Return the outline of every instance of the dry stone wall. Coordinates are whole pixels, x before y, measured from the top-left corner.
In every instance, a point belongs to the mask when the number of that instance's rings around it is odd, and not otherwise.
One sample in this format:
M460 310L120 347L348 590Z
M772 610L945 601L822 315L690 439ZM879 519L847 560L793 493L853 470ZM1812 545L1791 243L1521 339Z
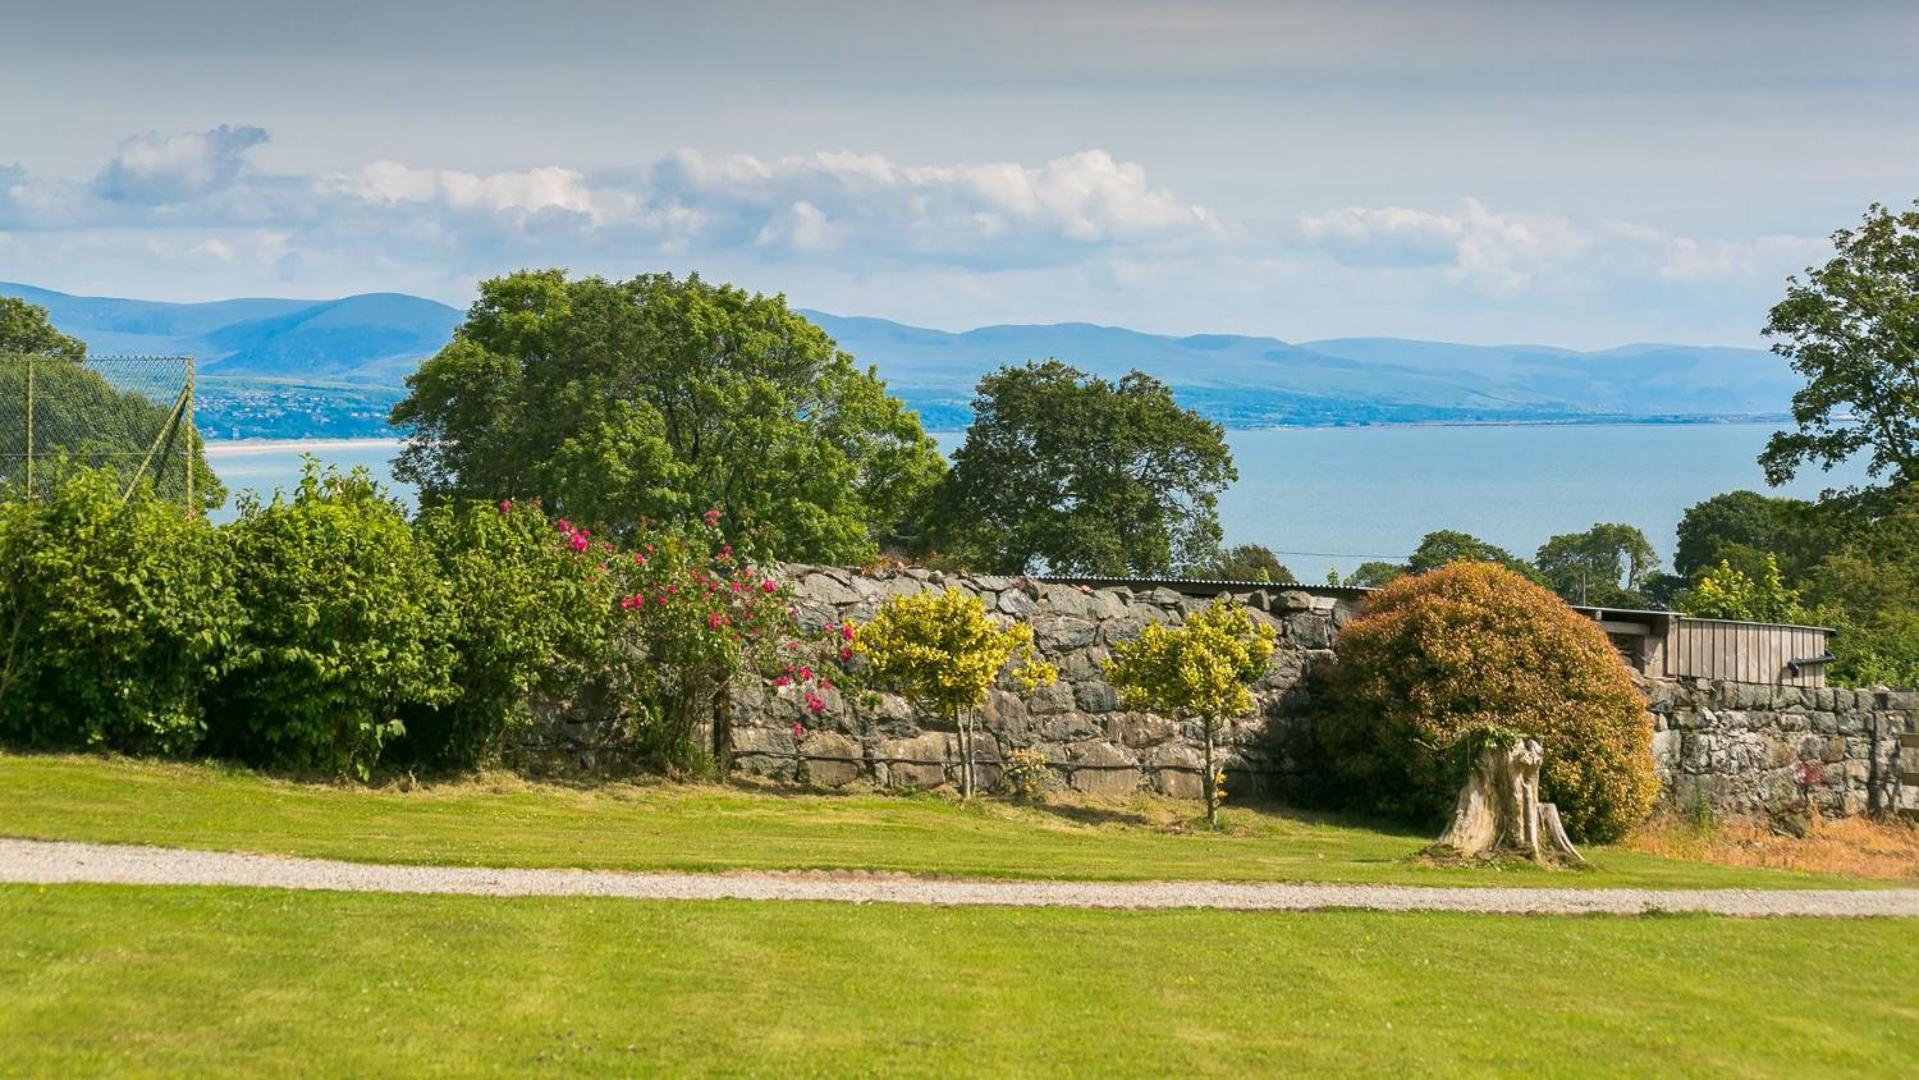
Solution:
M1918 732L1915 692L1878 689L1813 688L1694 679L1643 681L1655 723L1654 752L1667 802L1683 809L1702 804L1726 814L1776 813L1815 804L1823 814L1839 816L1912 807L1914 792L1899 783L1900 771L1916 768L1902 761L1901 734Z
M996 783L1005 757L1017 748L1041 750L1062 782L1085 793L1122 794L1142 789L1197 799L1200 785L1200 726L1123 708L1102 667L1114 643L1132 639L1149 623L1177 624L1223 594L1279 632L1267 675L1255 686L1258 711L1227 726L1220 749L1230 792L1285 791L1310 776L1311 765L1289 755L1287 748L1310 744L1312 674L1332 661L1336 633L1357 609L1357 595L1280 586L1240 587L1213 595L1195 589L1100 587L911 569L870 573L791 565L780 573L794 588L798 619L807 629L866 621L888 597L947 587L978 596L999 619L1030 622L1040 651L1060 672L1059 682L1023 693L1006 684L990 691L976 753L981 784ZM1666 801L1682 810L1701 804L1733 814L1778 812L1815 804L1826 814L1841 815L1919 805L1919 789L1899 786L1900 772L1919 772L1919 749L1902 752L1900 733L1919 733L1914 692L1792 687L1705 680L1641 678L1655 726L1654 752ZM940 719L919 714L897 696L824 694L826 710L809 715L801 698L755 685L738 689L729 732L735 767L745 772L835 788L856 781L919 789L957 782L957 734ZM620 754L619 725L577 718L560 725L554 748L582 763Z
M908 569L867 574L829 568L787 567L783 574L794 587L799 620L808 628L864 621L889 597L944 587L977 595L998 618L1030 622L1041 653L1060 670L1059 681L1022 694L1007 684L990 691L975 759L981 784L995 783L1006 755L1024 747L1041 750L1063 782L1083 792L1109 794L1148 789L1182 797L1199 795L1202 736L1198 725L1124 709L1101 668L1114 643L1133 639L1148 623L1178 624L1213 600L1164 588L1091 587L1014 578ZM888 786L931 787L956 779L958 739L948 723L917 713L896 696L882 694L869 701L829 691L826 711L808 716L800 700L757 687L741 692L730 733L736 768L753 773L834 786L863 777ZM1298 715L1308 674L1331 658L1333 636L1352 610L1351 601L1275 586L1224 593L1278 630L1277 646L1266 676L1256 686L1259 714L1233 723L1223 734L1221 748L1230 791L1263 787L1281 768L1268 736L1273 724ZM804 723L804 737L794 737L794 723Z

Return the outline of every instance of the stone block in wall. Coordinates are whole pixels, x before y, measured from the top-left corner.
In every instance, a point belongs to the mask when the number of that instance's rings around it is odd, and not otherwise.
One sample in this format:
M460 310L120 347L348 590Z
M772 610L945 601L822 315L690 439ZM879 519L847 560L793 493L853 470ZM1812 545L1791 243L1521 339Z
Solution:
M731 732L735 768L751 774L786 779L792 778L796 769L795 742L789 729L775 726L735 726Z
M1097 590L1093 595L1094 617L1100 620L1119 618L1125 616L1130 609L1132 595L1130 590L1122 588Z
M1056 681L1036 687L1025 697L1028 712L1035 716L1040 716L1065 712L1074 708L1074 697L1069 685Z
M1104 678L1104 663L1112 657L1110 651L1104 647L1094 646L1074 650L1059 657L1055 662L1061 678L1074 681L1096 680Z
M796 593L810 600L834 606L855 604L863 598L851 585L849 580L836 573L817 571L803 576L796 587Z
M1099 717L1075 710L1035 717L1031 725L1032 732L1044 741L1069 742L1104 736L1105 727Z
M1040 611L1039 602L1021 589L1009 589L1000 594L997 607L1001 612L1019 619L1030 619Z
M1057 615L1093 620L1099 619L1098 605L1091 591L1078 586L1055 584L1042 584L1040 598L1043 605Z
M1282 590L1273 595L1270 609L1272 613L1279 615L1312 611L1313 597L1304 591L1296 590Z
M1037 645L1046 655L1055 655L1094 645L1098 636L1099 625L1088 619L1056 615L1040 614L1031 619Z
M799 750L805 759L807 780L812 784L828 787L841 787L861 777L867 768L860 742L844 734L815 732L808 735L799 745Z
M1079 710L1087 713L1096 714L1112 712L1120 707L1119 696L1112 686L1102 681L1095 682L1083 682L1073 685L1074 700Z
M1200 751L1188 746L1177 744L1165 744L1153 748L1143 756L1142 761L1150 774L1152 788L1165 796L1186 799L1200 799L1203 795L1203 757Z
M1329 619L1313 613L1298 613L1287 616L1285 620L1286 636L1306 649L1329 649L1333 641L1333 630Z
M1106 718L1106 731L1108 738L1130 748L1140 748L1156 746L1178 738L1181 734L1179 725L1169 719L1145 712L1126 712L1111 715Z
M1130 794L1139 788L1141 777L1137 759L1107 741L1073 743L1067 749L1066 764L1070 770L1069 784L1075 789L1089 794L1108 795Z
M1030 715L1026 703L1017 693L1001 688L989 689L983 712L983 719L986 727L1007 736L1016 737L1023 735L1030 729Z
M946 764L954 759L949 750L952 738L942 733L927 732L914 737L899 739L883 739L876 742L873 749L873 764L876 777L883 786L917 788L936 787L946 782Z

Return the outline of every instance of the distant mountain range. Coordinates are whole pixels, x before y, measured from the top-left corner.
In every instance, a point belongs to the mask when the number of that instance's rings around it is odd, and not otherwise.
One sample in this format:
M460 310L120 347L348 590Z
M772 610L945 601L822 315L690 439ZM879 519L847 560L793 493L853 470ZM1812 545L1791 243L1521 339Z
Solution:
M1478 346L1383 338L1352 338L1291 343L1271 338L1213 334L1176 337L1087 324L1002 325L954 334L892 322L807 311L846 350L878 371L934 430L964 427L973 387L981 375L1002 364L1054 356L1096 374L1115 378L1136 367L1168 383L1183 402L1230 426L1435 422L1550 422L1711 420L1782 414L1799 382L1781 358L1753 349L1641 344L1588 353L1534 345ZM260 434L249 414L278 409L270 434L298 436L376 428L381 401L397 397L402 378L448 340L463 313L442 303L402 294L367 294L325 301L256 298L186 304L78 296L1 282L0 291L46 307L54 323L99 353L189 353L199 358L216 422L203 424L213 434ZM326 386L353 402L350 421L326 416ZM266 384L301 385L297 404L275 404ZM251 403L229 415L220 408L242 399ZM297 430L302 415L311 418L310 430Z

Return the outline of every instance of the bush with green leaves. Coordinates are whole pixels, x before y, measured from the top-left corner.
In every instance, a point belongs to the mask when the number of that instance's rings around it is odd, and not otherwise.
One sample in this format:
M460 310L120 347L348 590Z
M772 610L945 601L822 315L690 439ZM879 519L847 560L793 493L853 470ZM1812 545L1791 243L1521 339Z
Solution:
M244 620L234 592L233 566L220 536L210 524L155 496L150 485L138 485L126 498L110 469L79 469L68 473L43 499L0 502L0 737L29 746L104 748L127 753L187 754L199 747L204 731L202 691L217 673L226 647Z
M1228 720L1251 712L1257 703L1250 686L1265 674L1278 632L1269 621L1260 621L1242 606L1217 599L1208 608L1187 618L1184 625L1172 629L1150 622L1134 641L1115 643L1105 674L1128 707L1148 710L1176 720L1198 720L1203 734L1202 788L1208 824L1218 826L1218 806L1224 797L1224 773L1215 767L1215 743Z
M291 497L277 494L271 502L243 500L239 519L225 529L236 561L238 595L249 616L219 693L220 712L213 718L215 749L247 759L288 767L367 776L388 742L404 733L403 713L418 706L442 706L454 700L451 600L430 553L417 539L402 510L362 469L344 475L310 461Z
M536 502L496 503L468 502L426 508L416 518L415 531L447 586L452 615L448 626L455 660L450 678L457 696L440 706L422 704L406 712L406 749L417 760L460 766L496 762L512 731L530 722L533 698L563 699L576 692L593 671L606 661L614 607L614 580L607 567L611 547L564 522L550 521Z
M1500 566L1484 563L1459 563L1394 581L1369 597L1361 613L1344 628L1322 700L1328 704L1317 729L1326 769L1343 800L1377 811L1437 820L1451 808L1467 775L1469 754L1487 736L1536 738L1543 744L1542 797L1556 803L1569 832L1591 841L1615 839L1649 813L1659 788L1651 752L1652 722L1645 701L1603 630L1549 591Z

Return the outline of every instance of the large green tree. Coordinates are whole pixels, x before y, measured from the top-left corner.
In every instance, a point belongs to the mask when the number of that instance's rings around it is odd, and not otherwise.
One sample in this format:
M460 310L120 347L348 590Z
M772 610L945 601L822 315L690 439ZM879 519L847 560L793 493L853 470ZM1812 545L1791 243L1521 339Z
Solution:
M1466 533L1455 530L1435 530L1424 535L1405 566L1408 571L1415 574L1427 572L1457 562L1478 562L1491 563L1505 567L1532 579L1537 579L1537 573L1529 563L1503 548Z
M1115 382L1087 374L1057 360L1001 368L981 379L973 406L975 418L936 498L934 544L974 570L1018 574L1041 569L1061 574L1157 575L1210 563L1217 555L1221 532L1217 516L1217 495L1237 477L1221 426L1177 405L1166 385L1136 370Z
M191 423L173 422L175 385L164 402L115 385L86 361L86 343L53 327L44 308L12 297L0 297L0 486L24 482L29 449L33 457L33 487L44 491L79 467L109 468L125 487L145 463L145 475L161 498L177 502L184 499L188 467L193 470L194 501L202 510L222 505L226 493L205 460L202 441ZM29 392L33 403L32 448L28 448L26 416Z
M1828 467L1865 453L1868 473L1898 486L1919 480L1919 207L1896 214L1876 203L1867 210L1860 227L1834 232L1835 257L1789 281L1786 297L1771 310L1765 334L1778 339L1772 348L1809 381L1792 399L1794 430L1773 434L1760 458L1770 484L1785 483L1806 463Z
M1750 491L1732 491L1705 500L1687 509L1678 527L1674 571L1689 578L1726 560L1751 574L1754 552L1761 563L1765 554L1775 555L1788 579L1798 577L1838 545L1843 515L1834 508L1798 499L1770 496Z
M1648 601L1644 591L1660 574L1660 560L1651 543L1637 527L1617 523L1599 523L1582 532L1557 535L1548 539L1537 551L1534 564L1547 585L1564 598L1578 604L1645 607Z
M551 512L621 531L642 520L691 521L716 508L727 518L734 536L764 557L847 562L865 559L896 530L943 468L936 447L871 368L862 369L820 329L774 298L691 277L647 273L626 281L568 278L564 270L522 271L482 283L479 297L452 341L408 379L410 393L391 418L410 435L395 474L418 485L428 504L454 498L540 497Z

